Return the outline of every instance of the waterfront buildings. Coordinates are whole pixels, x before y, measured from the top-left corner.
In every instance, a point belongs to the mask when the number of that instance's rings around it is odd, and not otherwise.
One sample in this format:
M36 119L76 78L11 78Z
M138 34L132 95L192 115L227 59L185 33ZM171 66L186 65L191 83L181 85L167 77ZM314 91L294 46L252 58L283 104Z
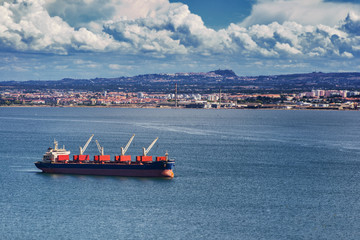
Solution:
M177 94L179 107L208 108L265 108L288 109L357 109L360 101L360 92L356 91L340 90L325 90L317 89L310 92L271 94L261 94L253 93L249 94L239 93L235 94L225 93L220 93L200 94ZM9 89L0 91L0 105L12 105L25 106L29 105L50 106L93 106L136 107L175 107L175 94L171 93L152 93L140 92L104 91L100 92L86 91L44 90L37 90L33 91Z

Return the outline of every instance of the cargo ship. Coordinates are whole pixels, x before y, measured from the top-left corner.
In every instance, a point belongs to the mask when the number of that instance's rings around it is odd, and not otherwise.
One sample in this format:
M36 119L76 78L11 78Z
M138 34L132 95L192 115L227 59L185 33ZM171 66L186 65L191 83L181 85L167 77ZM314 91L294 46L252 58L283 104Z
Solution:
M157 137L146 150L144 147L142 156L136 156L135 162L131 160L131 155L125 155L126 152L134 138L135 135L132 136L125 147L121 147L121 155L115 156L112 161L110 155L104 155L104 149L96 139L96 144L100 154L94 156L93 160L90 160L90 156L84 154L85 151L92 139L94 135L92 135L83 147L79 146L80 150L79 155L73 155L73 159L70 161L70 151L66 151L65 147L61 148L58 147L58 142L54 139L54 148L48 148L48 150L43 156L42 161L35 162L35 166L40 169L45 173L68 174L94 175L111 176L138 177L158 177L173 178L174 176L173 170L175 163L174 159L169 159L167 151L164 156L158 156L153 161L153 156L146 156L158 139Z

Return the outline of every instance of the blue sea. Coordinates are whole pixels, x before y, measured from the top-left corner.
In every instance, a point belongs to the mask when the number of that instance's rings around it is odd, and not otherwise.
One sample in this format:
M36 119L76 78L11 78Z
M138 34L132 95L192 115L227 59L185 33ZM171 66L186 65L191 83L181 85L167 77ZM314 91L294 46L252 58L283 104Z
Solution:
M233 110L148 109L95 108L0 108L0 239L246 239L360 239L360 112L342 111ZM83 146L92 133L105 150L105 154L117 155L132 135L137 134L127 153L135 157L157 137L158 141L148 154L153 156L164 155L167 150L170 157L176 159L175 177L171 179L90 176L43 174L32 164L40 159L55 139L74 154L78 154L79 146ZM85 151L92 156L98 153L94 140Z

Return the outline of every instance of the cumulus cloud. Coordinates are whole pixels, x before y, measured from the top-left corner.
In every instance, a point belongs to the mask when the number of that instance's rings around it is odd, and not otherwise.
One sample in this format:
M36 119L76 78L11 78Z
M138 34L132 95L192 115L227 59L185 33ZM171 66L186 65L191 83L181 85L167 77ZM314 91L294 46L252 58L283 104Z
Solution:
M51 16L58 16L74 27L83 27L85 26L94 30L103 24L103 22L111 20L111 21L128 20L133 20L138 18L155 17L155 12L161 11L161 9L166 9L170 4L168 0L104 0L100 1L96 0L64 0L60 1L56 0L43 0L45 1L44 5Z
M360 56L360 4L329 3L318 0L259 0L253 8L252 14L242 23L232 23L227 28L216 31L205 26L200 16L191 13L187 5L180 3L171 3L167 0L105 0L101 1L89 0L19 0L0 2L0 50L9 48L21 51L32 51L65 54L71 51L99 51L147 55L158 58L168 55L186 55L215 56L219 55L274 58L311 57L337 57L346 59ZM118 65L111 65L110 68L115 69Z
M16 1L3 2L0 6L0 45L2 49L10 48L25 51L39 51L66 54L69 49L82 50L102 51L117 44L108 35L102 34L96 34L84 28L75 29L69 26L64 20L57 16L51 17L43 5L43 1L33 0L20 0Z
M131 43L132 47L144 52L161 52L165 54L185 54L191 52L201 52L205 54L212 51L225 50L224 46L226 34L222 34L206 27L200 17L190 12L187 5L179 3L174 3L161 8L154 12L153 15L133 20L128 20L124 19L119 21L113 21L109 22L104 25L104 31L119 41Z
M346 25L356 25L356 21L349 15L343 24L333 27L322 25L313 26L307 25L302 25L295 22L285 22L281 24L276 22L266 25L254 25L247 28L242 27L238 24L231 24L227 31L232 38L232 42L236 43L243 54L249 56L260 55L266 57L287 57L291 56L312 57L350 57L358 54L358 48L360 41L359 37L360 32L352 31L347 31Z
M344 19L350 11L360 12L360 5L351 3L342 3L326 2L323 0L260 0L253 6L251 14L240 24L243 26L250 26L256 24L269 24L273 22L283 23L287 21L293 21L305 25L316 25L321 24L330 26L334 26Z
M341 29L346 32L353 35L360 35L360 16L357 15L353 12L349 12L349 13L346 18L343 22Z

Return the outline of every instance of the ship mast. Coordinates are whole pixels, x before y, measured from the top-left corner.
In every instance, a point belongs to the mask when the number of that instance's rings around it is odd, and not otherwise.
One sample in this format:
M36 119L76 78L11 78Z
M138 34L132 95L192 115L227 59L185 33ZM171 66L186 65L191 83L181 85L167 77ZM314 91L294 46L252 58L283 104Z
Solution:
M54 151L57 151L58 149L58 140L57 142L54 138Z

